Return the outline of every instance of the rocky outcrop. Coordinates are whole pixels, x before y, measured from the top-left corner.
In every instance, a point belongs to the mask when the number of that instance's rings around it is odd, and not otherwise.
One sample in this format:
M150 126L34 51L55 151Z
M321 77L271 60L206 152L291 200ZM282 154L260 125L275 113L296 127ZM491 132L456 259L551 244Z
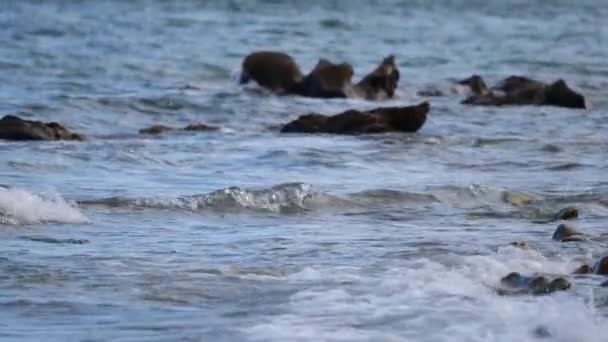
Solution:
M0 139L19 141L28 140L46 140L50 141L57 140L71 140L80 141L84 140L84 136L70 131L59 124L55 122L44 122L40 121L26 120L14 115L5 115L0 121Z
M330 116L319 114L309 114L300 116L299 118L285 125L280 132L285 133L318 133L341 134L365 134L389 132L393 131L408 132L415 132L421 128L425 122L430 106L428 102L424 102L414 106L396 107L382 107L366 111L350 110L344 112L336 115Z
M520 76L510 76L498 83L490 89L484 89L462 101L463 104L476 105L501 106L506 105L549 105L573 108L586 108L586 102L584 97L570 88L564 80L560 79L552 83L548 84L535 80Z
M253 79L261 86L267 88L279 94L290 94L318 98L362 98L372 100L384 99L393 97L399 81L399 71L395 63L395 59L392 55L385 58L376 68L357 83L353 84L352 79L354 72L353 67L347 63L336 64L326 59L320 59L311 72L303 77L299 67L292 57L282 52L266 51L252 53L245 58L242 64L241 83L246 83Z

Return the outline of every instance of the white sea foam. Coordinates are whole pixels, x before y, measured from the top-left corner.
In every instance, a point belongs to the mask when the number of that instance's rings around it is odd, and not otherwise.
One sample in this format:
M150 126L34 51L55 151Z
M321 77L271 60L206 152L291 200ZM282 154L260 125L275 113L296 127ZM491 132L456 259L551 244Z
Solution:
M549 334L544 341L571 341L604 342L604 329L608 320L597 315L591 302L585 300L586 289L576 287L571 291L544 296L498 296L492 288L506 272L519 271L528 274L536 272L567 273L574 264L569 260L549 259L537 252L510 247L499 250L496 254L483 256L450 256L443 260L415 259L400 262L377 273L363 268L309 267L288 277L288 281L307 286L289 298L283 314L268 317L254 326L245 328L245 332L255 340L274 341L502 341L538 341L535 331L543 331Z
M64 223L84 223L90 220L76 208L67 203L59 195L46 195L36 194L22 189L8 188L0 188L0 223L9 224L30 224L51 222Z

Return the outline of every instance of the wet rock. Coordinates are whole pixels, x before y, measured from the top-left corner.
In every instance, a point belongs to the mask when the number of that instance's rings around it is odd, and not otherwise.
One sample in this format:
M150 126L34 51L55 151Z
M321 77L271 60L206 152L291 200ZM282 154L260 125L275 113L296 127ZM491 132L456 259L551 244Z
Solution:
M515 241L510 243L511 246L516 247L521 249L526 250L530 249L530 247L528 243L524 241Z
M500 279L502 287L496 289L499 294L504 295L544 295L559 291L564 291L570 289L571 285L569 281L564 278L560 277L550 280L544 276L523 276L515 271Z
M292 57L285 53L273 51L257 51L246 56L242 64L241 78L240 81L242 84L247 83L251 80L255 81L261 86L279 93L284 93L290 91L297 83L301 82L303 77L299 67Z
M303 96L321 98L337 98L354 97L355 91L352 85L352 77L354 73L352 66L346 63L339 64L335 64L325 59L321 59L310 73L299 83L295 85L290 92Z
M73 140L80 141L84 140L84 136L70 131L65 128L56 122L45 122L28 120L22 119L14 115L5 115L0 121L0 139L20 141L25 140Z
M485 82L481 76L477 75L472 75L471 77L460 80L455 83L469 87L471 92L474 94L481 94L485 93L488 89L488 88Z
M392 98L397 87L400 77L400 73L395 63L395 59L392 55L385 58L384 59L377 68L367 75L359 82L355 86L356 91L359 96L367 99L374 100L386 98Z
M555 231L552 237L552 239L557 241L564 242L577 241L581 241L585 239L582 232L576 228L570 225L564 224L560 224Z
M410 132L414 132L418 130L422 127L426 120L427 115L430 109L428 102L424 102L417 105L400 107L382 107L366 111L350 110L344 112L333 116L329 116L318 114L309 114L301 116L297 119L285 125L280 132L284 133L315 133L350 134L379 133L393 131Z
M353 67L347 63L335 64L326 59L321 59L309 74L304 77L299 67L293 58L285 53L273 51L259 51L246 56L242 64L241 83L247 83L252 79L260 85L280 94L291 94L319 98L333 98L356 97L375 100L393 97L399 81L399 71L396 65L394 56L388 56L370 73L359 82L353 85L352 80L354 72Z
M560 79L550 84L546 84L539 81L520 76L510 76L498 83L490 89L482 91L469 97L462 102L463 104L500 106L505 105L549 105L573 108L586 108L585 98L570 88L565 81Z
M608 276L608 256L603 256L598 260L594 266L593 271L595 274Z
M578 216L579 212L577 208L573 207L566 207L557 212L554 216L554 220L570 220L578 218Z
M584 264L577 268L573 273L574 274L588 274L593 273L593 269L591 266Z
M549 330L546 326L540 325L533 330L533 335L538 338L548 338L552 336Z
M157 135L171 132L182 131L192 131L205 132L216 131L220 128L212 126L209 126L205 124L198 124L192 124L187 126L183 128L178 128L162 125L154 125L150 127L143 129L139 131L140 134Z

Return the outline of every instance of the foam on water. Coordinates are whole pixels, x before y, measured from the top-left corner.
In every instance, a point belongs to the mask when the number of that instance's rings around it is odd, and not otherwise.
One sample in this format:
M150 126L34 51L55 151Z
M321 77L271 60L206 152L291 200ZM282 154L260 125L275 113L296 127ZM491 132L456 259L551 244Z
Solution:
M284 313L267 318L264 322L245 328L245 332L252 335L255 340L274 341L290 340L295 341L420 341L536 341L535 330L546 330L550 335L546 341L603 341L604 328L608 321L605 317L598 317L594 306L580 297L592 300L583 284L568 292L536 297L527 296L513 297L499 296L492 289L504 275L514 270L529 274L536 272L566 274L570 272L575 263L569 260L551 260L535 251L506 247L491 255L465 256L448 255L442 261L423 258L409 260L384 268L380 273L354 267L330 267L320 266L308 267L288 277L290 282L306 286L291 297Z
M89 219L75 207L66 202L58 195L45 195L33 193L26 190L13 188L4 188L0 187L0 223L17 225L55 222L56 223L84 223L89 222Z

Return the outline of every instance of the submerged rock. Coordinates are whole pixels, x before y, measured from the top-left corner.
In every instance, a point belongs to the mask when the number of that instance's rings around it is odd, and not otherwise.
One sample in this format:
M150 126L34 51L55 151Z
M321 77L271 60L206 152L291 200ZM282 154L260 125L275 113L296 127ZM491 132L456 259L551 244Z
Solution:
M565 224L560 224L556 229L551 239L562 242L580 241L584 240L583 233L575 227Z
M70 131L59 124L55 122L49 122L35 121L22 119L14 115L5 115L0 121L0 139L20 141L25 140L73 140L80 141L84 140L84 136Z
M365 111L353 110L349 110L339 114L331 116L316 114L309 114L300 116L299 118L285 125L280 132L285 133L316 133L349 134L379 133L392 131L409 132L415 132L421 128L425 122L428 113L430 109L428 102L424 102L417 105L400 107L382 107Z
M220 129L218 127L210 126L203 124L192 124L182 128L178 128L162 125L154 125L150 127L143 129L139 131L140 134L157 135L170 132L181 131L194 131L205 132L216 131Z
M549 105L573 108L586 108L586 104L584 96L576 92L569 87L564 80L560 79L552 83L548 84L535 80L520 76L510 76L498 83L490 89L486 89L463 100L462 104L499 106L506 105Z
M517 272L513 272L502 278L500 282L502 287L496 289L499 295L540 295L549 294L555 292L568 290L571 286L570 282L564 278L558 277L551 280L544 276L523 276Z

